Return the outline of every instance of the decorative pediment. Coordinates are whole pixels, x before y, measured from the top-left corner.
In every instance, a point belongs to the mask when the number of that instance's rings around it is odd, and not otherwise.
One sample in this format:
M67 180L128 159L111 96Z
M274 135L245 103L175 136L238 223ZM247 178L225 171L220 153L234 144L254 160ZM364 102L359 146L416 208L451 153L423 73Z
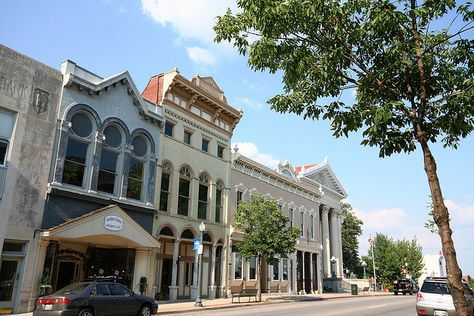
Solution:
M339 181L326 160L320 164L316 164L300 167L296 167L295 169L298 173L298 177L309 180L315 185L320 185L329 189L343 196L343 197L347 197L347 194L342 185Z

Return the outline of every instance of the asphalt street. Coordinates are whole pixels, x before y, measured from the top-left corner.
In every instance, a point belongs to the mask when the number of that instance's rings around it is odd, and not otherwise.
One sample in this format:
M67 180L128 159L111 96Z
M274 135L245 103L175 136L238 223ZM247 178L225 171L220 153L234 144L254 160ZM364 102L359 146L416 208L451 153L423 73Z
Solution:
M414 296L386 296L370 297L365 297L333 299L329 300L313 299L303 301L287 303L268 304L215 310L205 310L193 312L194 315L215 315L238 316L242 315L269 316L291 315L292 316L358 316L397 316L401 315L406 316L416 316ZM173 315L190 315L189 310L185 313L178 313Z

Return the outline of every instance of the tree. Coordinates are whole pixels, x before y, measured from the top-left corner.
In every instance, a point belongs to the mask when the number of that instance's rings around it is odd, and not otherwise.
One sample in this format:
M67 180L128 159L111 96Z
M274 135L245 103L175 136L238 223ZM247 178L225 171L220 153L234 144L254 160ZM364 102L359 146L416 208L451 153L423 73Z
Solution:
M243 242L238 245L238 250L243 258L248 261L252 256L256 256L258 269L257 287L259 291L259 300L261 300L260 282L260 278L263 262L273 264L278 262L278 256L294 252L296 248L296 242L300 235L299 229L294 227L288 227L289 218L279 209L275 200L268 199L258 194L253 194L249 202L243 201L240 202L235 216L236 221L235 226L244 232Z
M433 205L433 219L438 228L447 265L448 281L458 315L468 315L468 308L461 281L462 273L457 261L449 220L449 212L445 205L435 163L430 146L440 140L444 146L457 148L459 141L469 135L474 127L474 41L464 36L474 28L474 13L471 3L458 4L453 0L334 0L330 1L318 0L237 0L239 11L234 15L229 8L226 14L217 18L215 41L231 41L241 54L248 54L250 67L257 71L282 72L283 92L268 100L275 111L294 113L313 120L329 119L335 137L347 136L351 132L362 130L362 145L379 147L380 158L402 152L410 153L420 147ZM355 88L356 97L354 102L344 102L343 92ZM434 29L433 25L444 25L444 29Z
M377 233L373 241L374 245L372 254L372 248L368 250L368 255L363 257L363 260L369 263L367 267L368 271L373 271L373 264L372 255L375 254L375 262L377 282L385 286L389 285L395 280L406 275L409 275L415 279L419 277L423 268L423 262L422 247L417 242L416 238L409 240L395 240L383 234ZM406 268L407 270L404 274L403 269Z
M342 203L342 210L344 218L341 229L342 245L344 268L360 276L362 275L362 270L361 263L359 259L359 244L358 239L362 234L362 228L363 222L353 214L352 207L350 204Z

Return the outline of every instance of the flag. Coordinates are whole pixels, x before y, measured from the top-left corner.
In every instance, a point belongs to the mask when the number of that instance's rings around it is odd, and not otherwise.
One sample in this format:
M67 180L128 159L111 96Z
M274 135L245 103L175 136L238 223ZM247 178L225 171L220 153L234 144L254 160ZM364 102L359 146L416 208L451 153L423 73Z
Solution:
M369 245L372 245L373 241L372 237L370 234L368 240Z

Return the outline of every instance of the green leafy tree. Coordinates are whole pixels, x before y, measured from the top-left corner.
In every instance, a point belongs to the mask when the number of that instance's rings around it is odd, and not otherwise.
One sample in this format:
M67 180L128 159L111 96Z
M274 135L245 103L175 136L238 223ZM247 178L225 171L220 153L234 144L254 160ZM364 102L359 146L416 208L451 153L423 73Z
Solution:
M410 153L420 147L433 205L433 219L438 228L447 265L448 281L458 315L468 315L468 306L461 281L462 273L457 261L449 220L449 213L444 202L435 162L430 146L440 140L444 146L457 148L459 141L470 134L474 127L474 41L466 36L474 27L474 12L470 2L458 4L453 0L331 0L237 0L239 11L235 14L229 9L225 15L218 17L215 28L217 41L231 41L241 54L248 54L250 67L255 70L282 74L283 92L268 101L276 111L300 114L306 119L330 119L335 137L346 136L351 132L362 130L362 145L379 147L380 158L402 152ZM344 102L343 93L351 89L355 90L356 101Z
M288 226L288 217L279 209L275 200L268 199L258 194L253 194L249 202L243 201L240 202L235 216L235 227L243 231L243 242L238 245L238 249L240 253L245 260L249 260L253 255L257 259L258 275L261 276L262 266L264 262L271 264L278 262L278 257L296 251L296 242L299 237L300 233L298 228ZM259 290L259 300L261 300L260 281L260 276L257 279L257 287Z
M342 205L342 210L344 218L341 229L342 245L344 268L357 275L362 277L362 270L361 263L359 257L359 244L358 239L362 234L362 227L363 223L360 219L356 217L352 210L352 205L344 203Z
M372 275L373 271L373 264L372 255L375 254L375 270L378 283L384 286L389 286L395 280L401 277L404 277L403 270L405 267L408 269L407 274L415 279L420 276L423 267L422 258L423 260L422 247L417 242L416 238L410 241L406 240L396 240L383 234L377 233L373 241L374 245L372 254L372 248L369 248L368 255L363 257L363 260L367 262L368 266L367 267L369 275Z

